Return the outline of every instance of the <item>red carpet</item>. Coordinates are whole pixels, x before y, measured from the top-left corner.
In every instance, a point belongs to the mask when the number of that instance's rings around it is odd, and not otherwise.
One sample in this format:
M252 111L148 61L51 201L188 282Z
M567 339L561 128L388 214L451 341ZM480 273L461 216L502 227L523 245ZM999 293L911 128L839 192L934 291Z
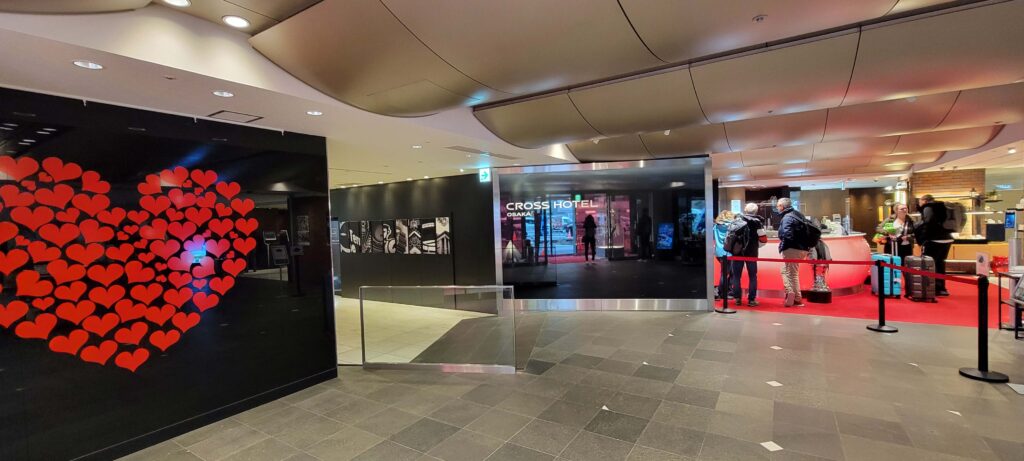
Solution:
M887 322L903 322L977 327L977 287L958 283L949 283L947 287L951 295L947 297L939 297L937 303L915 302L901 298L887 298L885 303ZM877 296L872 295L865 285L865 290L859 294L833 298L832 304L817 304L805 302L805 307L793 308L782 307L783 299L759 298L760 306L752 308L730 304L733 308L785 313L868 319L877 320L878 310ZM989 288L989 326L994 329L997 324L997 309L996 288L993 283ZM1008 307L1004 306L1004 315L1009 322ZM1003 289L1003 299L1007 298L1009 290ZM717 305L722 305L718 300Z

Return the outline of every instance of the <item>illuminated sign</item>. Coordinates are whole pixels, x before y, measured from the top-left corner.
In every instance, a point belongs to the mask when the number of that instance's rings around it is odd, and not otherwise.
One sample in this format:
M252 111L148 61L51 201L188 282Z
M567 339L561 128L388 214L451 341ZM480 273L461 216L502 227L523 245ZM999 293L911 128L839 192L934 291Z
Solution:
M491 172L490 168L481 168L478 172L478 176L479 182L483 183L487 183L491 182Z
M559 200L558 199L545 201L531 201L523 202L519 201L511 202L505 204L506 216L511 217L516 217L529 216L538 211L553 209L596 208L592 200Z

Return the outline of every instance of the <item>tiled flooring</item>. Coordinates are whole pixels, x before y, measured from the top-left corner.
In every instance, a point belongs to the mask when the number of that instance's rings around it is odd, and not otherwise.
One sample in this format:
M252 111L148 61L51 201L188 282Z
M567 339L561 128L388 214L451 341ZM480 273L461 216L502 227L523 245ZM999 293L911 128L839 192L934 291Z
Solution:
M958 377L957 367L975 365L975 330L958 327L900 324L901 332L890 336L868 332L862 320L753 312L726 316L700 313L577 312L524 314L541 326L527 371L516 375L463 375L402 371L367 371L353 367L342 367L338 378L129 456L133 460L460 460L890 460L1024 460L1024 398L1007 386L981 383ZM1013 382L1024 382L1024 341L992 331L991 368L1010 374Z
M371 362L410 362L456 325L463 320L491 316L469 311L442 309L374 301L366 301L364 306L366 335L366 359ZM360 337L359 299L343 298L335 296L336 331L338 344L338 359L340 364L362 364L362 347Z

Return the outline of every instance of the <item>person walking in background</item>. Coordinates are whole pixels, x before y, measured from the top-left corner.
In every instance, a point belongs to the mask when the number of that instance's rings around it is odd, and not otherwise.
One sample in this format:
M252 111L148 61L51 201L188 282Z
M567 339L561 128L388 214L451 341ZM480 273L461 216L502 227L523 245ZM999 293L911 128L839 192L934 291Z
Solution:
M716 299L724 298L727 294L726 274L730 269L730 263L726 258L731 255L726 249L726 240L730 225L734 218L734 214L728 210L724 210L715 218L715 225L713 230L715 243L715 255L719 263L720 271L720 275L718 283L718 288L716 292Z
M801 213L793 208L790 198L779 198L775 207L782 216L779 229L779 251L784 259L802 260L807 258L811 245L808 244L807 237L809 225ZM783 265L781 272L786 295L784 307L803 307L799 276L799 263L787 263Z
M902 203L897 203L893 205L893 213L887 218L876 228L876 232L883 234L885 239L884 250L887 254L899 256L902 262L907 256L913 256L913 241L914 229L916 224L911 216L909 216L909 209L907 205Z
M589 260L596 260L596 232L597 224L592 214L588 214L584 220L583 227L584 231L582 239L584 246L584 251L585 261Z
M914 229L914 235L922 248L922 255L931 257L934 261L936 273L945 274L945 262L953 242L952 231L947 224L948 216L945 203L935 200L932 195L926 194L918 199L918 207L921 213L921 221ZM949 296L944 279L935 279L936 296Z
M757 216L758 206L753 203L749 203L745 206L743 214L737 215L730 226L726 240L726 248L733 256L758 257L759 248L768 242L761 217ZM749 306L756 307L760 303L756 300L757 290L757 261L731 261L731 294L736 300L736 305L741 305L742 292L741 281L744 267L746 267L748 276L748 292L747 297Z
M640 253L639 256L641 260L646 260L651 257L651 248L650 248L652 229L652 221L649 215L649 210L644 208L640 217L637 222L636 231L638 237L639 249Z

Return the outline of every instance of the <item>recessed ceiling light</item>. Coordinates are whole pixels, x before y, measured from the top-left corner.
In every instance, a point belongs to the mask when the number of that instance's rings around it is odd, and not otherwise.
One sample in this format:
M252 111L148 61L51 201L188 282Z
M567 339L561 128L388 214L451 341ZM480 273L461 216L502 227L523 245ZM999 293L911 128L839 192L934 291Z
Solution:
M1012 147L1008 149L1008 153L1011 154L1015 154L1017 151L1017 149L1013 147Z
M512 165L517 166L521 165L519 164L521 163L515 163Z
M414 149L419 149L423 147L420 145L412 145L411 147Z
M53 132L57 130L53 128L43 128L42 131Z
M143 132L146 131L146 128L142 127L128 127L127 129L131 131Z
M383 181L378 181L377 184L383 184Z
M11 127L15 127L19 126L18 124L14 123L6 122L8 123L4 123L1 125Z
M466 171L462 168L460 168L459 171L460 173L464 173L462 172Z
M429 179L429 176L425 175L424 177L423 175L423 179Z
M6 130L13 131L13 128L5 126L0 126L0 129Z
M319 116L323 115L323 112L322 111L310 110L311 111L307 111L306 114L312 116Z
M222 21L226 24L232 27L237 28L246 28L250 26L250 22L246 19L239 16L232 15L222 16Z
M212 92L215 96L227 98L233 97L235 95L234 94L228 91L222 90L217 90Z
M756 23L760 23L766 20L768 16L764 14L760 14L755 16L751 20Z
M24 142L19 142L19 145L23 145L28 146L32 144L25 142Z
M214 137L216 138L212 138L212 141L221 142L225 142L229 140L227 138L219 137Z
M23 142L30 143L34 143L37 141L33 139L23 139Z
M670 135L671 131L672 130L666 130L662 133L666 136Z
M72 62L76 66L90 70L100 70L105 67L100 64L85 60L76 60Z
M163 2L171 6L182 8L189 7L191 4L190 0L163 0Z
M47 131L45 131L39 130L41 131L36 131L37 134L50 135L51 133Z
M411 181L412 179L411 177L407 177L406 179L407 181Z

